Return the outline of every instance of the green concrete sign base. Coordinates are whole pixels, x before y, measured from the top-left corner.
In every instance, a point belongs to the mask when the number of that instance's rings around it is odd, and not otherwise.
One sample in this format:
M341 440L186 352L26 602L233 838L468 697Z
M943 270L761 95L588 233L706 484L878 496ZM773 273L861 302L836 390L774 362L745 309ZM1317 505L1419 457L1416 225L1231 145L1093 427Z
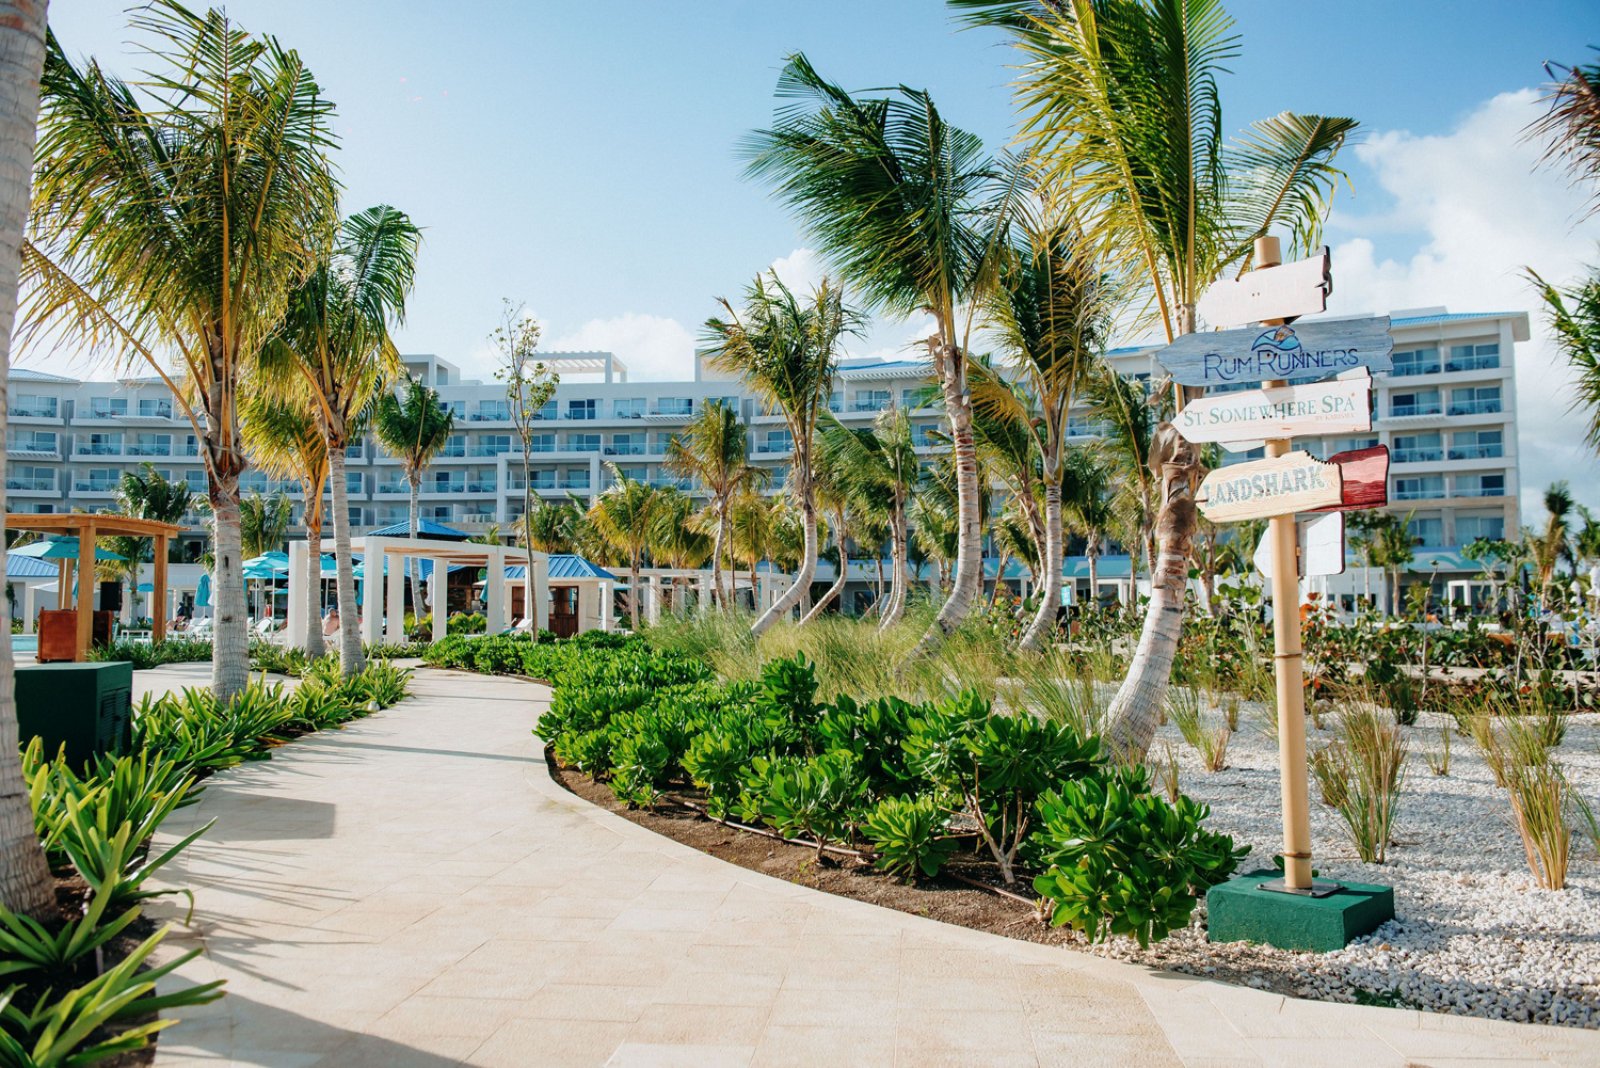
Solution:
M1211 888L1207 895L1208 940L1214 942L1249 941L1269 944L1283 949L1322 952L1341 949L1353 939L1370 932L1395 916L1392 887L1373 884L1345 883L1340 890L1322 898L1260 889L1260 884L1283 877L1275 868L1246 873Z

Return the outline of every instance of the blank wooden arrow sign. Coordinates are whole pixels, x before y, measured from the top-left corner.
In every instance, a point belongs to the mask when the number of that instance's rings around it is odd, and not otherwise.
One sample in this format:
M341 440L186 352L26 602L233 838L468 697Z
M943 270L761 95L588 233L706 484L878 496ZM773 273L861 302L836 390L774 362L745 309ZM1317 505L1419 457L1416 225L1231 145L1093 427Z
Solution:
M1292 263L1247 273L1237 280L1218 282L1209 288L1197 305L1198 314L1212 327L1230 327L1267 320L1286 319L1323 312L1331 289L1331 268L1329 252L1325 246L1316 256Z
M1177 383L1190 386L1218 386L1277 379L1294 382L1318 380L1362 368L1375 373L1391 370L1393 345L1387 316L1345 320L1317 321L1274 327L1257 327L1184 335L1156 354L1156 358Z
M1334 512L1321 515L1297 526L1298 553L1297 562L1300 578L1342 574L1345 569L1345 526L1342 512ZM1272 579L1271 548L1272 536L1270 530L1264 533L1253 557L1254 564L1264 577Z
M1207 475L1196 496L1201 512L1214 522L1227 522L1283 515L1341 504L1342 482L1338 465L1317 460L1304 450L1296 450L1283 456L1237 464L1217 469Z
M1371 430L1370 377L1364 370L1349 379L1218 394L1189 401L1172 421L1184 438L1193 443L1252 441L1258 439L1279 439L1311 434L1364 431Z

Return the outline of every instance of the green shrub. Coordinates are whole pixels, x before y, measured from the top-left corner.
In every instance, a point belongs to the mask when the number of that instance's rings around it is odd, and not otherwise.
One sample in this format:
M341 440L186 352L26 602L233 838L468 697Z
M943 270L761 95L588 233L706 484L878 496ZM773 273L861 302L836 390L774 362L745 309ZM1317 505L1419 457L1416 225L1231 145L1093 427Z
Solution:
M889 873L909 878L919 875L935 877L955 848L955 842L945 833L949 815L930 797L903 797L886 797L870 810L862 822L863 833L876 852L876 866Z
M1143 772L1121 769L1111 774L1082 778L1043 794L1036 807L1040 828L1039 860L1047 869L1033 881L1036 892L1053 903L1052 924L1073 926L1095 943L1115 934L1133 935L1143 947L1166 936L1173 929L1187 925L1199 895L1230 876L1249 847L1235 848L1231 837L1202 829L1209 808L1183 796L1174 805L1150 792Z
M785 838L805 837L815 842L819 859L827 843L849 841L859 820L857 810L866 788L854 756L842 750L812 757L754 757L742 779L744 789L737 809L746 822L765 822Z
M209 661L212 657L212 644L208 641L179 638L170 638L158 643L127 641L119 641L90 649L90 659L98 661L129 661L135 670L145 670L171 663Z

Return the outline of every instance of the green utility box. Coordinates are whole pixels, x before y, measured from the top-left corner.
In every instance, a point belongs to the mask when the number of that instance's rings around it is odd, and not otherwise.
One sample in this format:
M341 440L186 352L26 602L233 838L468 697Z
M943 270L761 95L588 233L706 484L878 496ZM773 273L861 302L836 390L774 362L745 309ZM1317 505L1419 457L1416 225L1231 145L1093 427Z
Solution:
M64 662L17 667L14 675L20 742L25 746L35 737L42 738L45 755L52 758L64 743L68 762L79 769L100 753L122 754L131 747L132 718L131 713L132 665L128 662Z
M1264 943L1288 950L1326 952L1342 948L1355 938L1369 933L1395 916L1393 889L1384 885L1346 883L1328 896L1314 897L1261 889L1262 883L1282 879L1282 873L1271 868L1239 876L1211 888L1207 894L1208 940L1213 942L1248 941Z

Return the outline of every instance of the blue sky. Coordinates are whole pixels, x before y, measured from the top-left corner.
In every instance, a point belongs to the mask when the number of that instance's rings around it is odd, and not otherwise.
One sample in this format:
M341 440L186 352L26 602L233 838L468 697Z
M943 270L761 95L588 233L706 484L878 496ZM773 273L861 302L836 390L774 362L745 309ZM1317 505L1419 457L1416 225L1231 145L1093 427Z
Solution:
M427 231L417 289L400 340L405 351L433 351L484 372L485 345L504 296L525 303L545 322L549 347L614 347L645 378L686 374L692 340L717 295L734 295L755 272L781 259L800 278L817 269L803 235L760 186L743 180L734 145L743 133L771 118L775 77L786 53L804 50L824 73L852 89L903 82L930 89L948 120L978 132L997 149L1012 135L1009 52L998 32L960 30L935 0L810 0L802 5L729 0L611 3L234 0L227 9L241 24L301 50L337 105L347 208L387 201L409 212ZM1225 124L1234 128L1284 109L1352 115L1362 121L1366 144L1344 156L1356 193L1343 191L1332 222L1337 311L1437 304L1477 311L1496 301L1531 307L1512 277L1523 262L1563 275L1595 255L1595 228L1571 228L1576 204L1552 175L1530 176L1533 150L1515 143L1548 59L1573 62L1599 41L1592 2L1475 0L1236 0L1231 5L1245 51L1223 84ZM94 54L116 70L135 70L123 0L56 0L51 22L71 55ZM1461 248L1475 217L1537 200L1547 214L1518 223L1513 210ZM860 351L893 351L915 331L905 324L883 324L859 344ZM1530 483L1575 457L1569 448L1524 476ZM1540 241L1519 244L1536 227Z

